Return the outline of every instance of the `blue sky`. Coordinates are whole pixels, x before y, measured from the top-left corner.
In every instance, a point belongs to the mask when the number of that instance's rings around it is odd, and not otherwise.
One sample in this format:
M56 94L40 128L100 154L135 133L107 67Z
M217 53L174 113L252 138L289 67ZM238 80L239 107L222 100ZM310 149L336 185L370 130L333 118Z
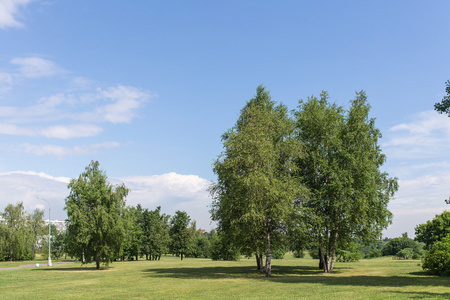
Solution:
M98 160L112 182L123 182L133 190L127 199L130 206L139 203L151 209L158 205L170 215L177 209L185 210L204 228L211 228L208 211L210 202L206 188L215 179L211 165L222 150L220 135L234 125L240 110L254 94L257 86L262 83L270 90L273 98L295 110L298 100L328 90L332 101L347 107L356 90L365 90L372 108L371 113L383 135L382 148L388 159L383 169L399 178L400 189L390 206L395 222L383 234L394 238L403 232L414 233L414 226L449 208L443 201L450 196L450 172L447 152L450 146L450 119L433 111L433 105L445 96L445 81L449 79L450 61L448 57L450 24L448 1L187 1L66 1L0 0L0 211L8 204L23 201L27 210L46 207L35 196L48 199L52 206L52 217L64 219L64 198L68 196L67 181L81 173L91 160Z

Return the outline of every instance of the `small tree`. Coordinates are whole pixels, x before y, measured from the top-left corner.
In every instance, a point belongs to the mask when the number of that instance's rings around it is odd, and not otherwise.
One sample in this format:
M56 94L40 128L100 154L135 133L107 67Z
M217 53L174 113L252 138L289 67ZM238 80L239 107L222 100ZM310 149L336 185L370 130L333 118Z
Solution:
M34 214L28 215L27 220L30 231L32 235L31 252L31 260L33 260L35 256L35 249L37 241L39 236L43 235L45 231L45 226L44 228L45 223L43 219L44 214L44 210L35 209L33 213Z
M96 268L100 270L100 263L108 264L121 255L125 238L127 232L125 214L125 199L129 191L124 185L114 186L107 182L107 176L99 167L98 161L92 161L82 174L76 179L71 179L69 185L70 193L66 200L65 210L67 210L68 220L67 238L68 244L68 254L77 258L83 263L96 262Z
M396 257L405 259L409 259L413 258L413 256L414 252L412 248L405 248L396 253Z
M5 242L6 257L4 258L11 261L18 260L30 259L30 254L28 251L31 247L31 233L27 226L26 214L22 202L18 202L16 206L9 204L5 207L4 213L1 214L5 221L5 222L2 226L3 237Z
M189 221L190 223L190 218L186 212L182 211L176 211L175 215L172 217L171 222L170 234L171 242L170 246L172 253L176 254L181 256L182 261L184 257L189 250L190 242L190 233L188 229Z

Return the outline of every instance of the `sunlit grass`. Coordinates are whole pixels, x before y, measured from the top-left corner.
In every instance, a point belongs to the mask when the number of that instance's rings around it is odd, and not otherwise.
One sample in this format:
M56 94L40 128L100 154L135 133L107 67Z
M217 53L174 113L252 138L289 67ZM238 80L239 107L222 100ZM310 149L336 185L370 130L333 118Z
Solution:
M337 263L334 274L325 274L317 269L318 262L309 258L299 259L288 256L282 260L273 260L273 277L269 279L256 272L256 262L252 259L242 259L237 262L212 261L207 259L186 259L182 261L177 257L167 256L158 261L149 261L113 262L108 269L95 270L95 264L83 266L79 263L73 263L55 266L13 270L0 270L0 298L5 299L43 298L56 299L84 299L89 298L122 299L138 298L143 299L199 299L265 299L269 298L288 299L369 299L444 298L450 297L450 278L430 276L423 272L419 260L393 260L388 257L366 260L355 263ZM0 263L0 268L4 267L4 263Z

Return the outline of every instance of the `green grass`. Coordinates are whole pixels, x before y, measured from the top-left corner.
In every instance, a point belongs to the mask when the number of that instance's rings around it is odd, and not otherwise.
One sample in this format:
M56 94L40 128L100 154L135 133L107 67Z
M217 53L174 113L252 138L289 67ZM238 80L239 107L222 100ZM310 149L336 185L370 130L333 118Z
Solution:
M268 279L255 271L257 265L253 259L243 259L237 262L212 261L207 259L186 259L182 261L175 257L167 256L158 261L113 262L108 269L96 270L94 265L82 266L79 262L55 266L13 270L0 270L0 298L5 299L81 299L92 298L115 299L232 299L395 299L422 298L450 298L450 278L431 276L422 271L419 260L393 260L389 257L365 260L355 263L337 263L334 274L325 274L317 269L318 262L309 258L295 259L290 256L282 260L273 260L273 277ZM5 267L4 263L0 263L0 268Z

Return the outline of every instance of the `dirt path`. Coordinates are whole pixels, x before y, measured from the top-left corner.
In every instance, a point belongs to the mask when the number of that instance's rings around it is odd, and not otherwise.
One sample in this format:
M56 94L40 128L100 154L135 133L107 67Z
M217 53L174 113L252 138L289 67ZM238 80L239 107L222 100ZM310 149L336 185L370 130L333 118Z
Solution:
M21 265L16 267L0 268L0 270L9 270L14 269L29 268L36 267L35 264L30 264L26 265ZM64 261L62 262L58 262L52 263L52 266L62 264L76 262L74 261ZM41 268L42 267L46 267L49 265L47 264L39 264Z

